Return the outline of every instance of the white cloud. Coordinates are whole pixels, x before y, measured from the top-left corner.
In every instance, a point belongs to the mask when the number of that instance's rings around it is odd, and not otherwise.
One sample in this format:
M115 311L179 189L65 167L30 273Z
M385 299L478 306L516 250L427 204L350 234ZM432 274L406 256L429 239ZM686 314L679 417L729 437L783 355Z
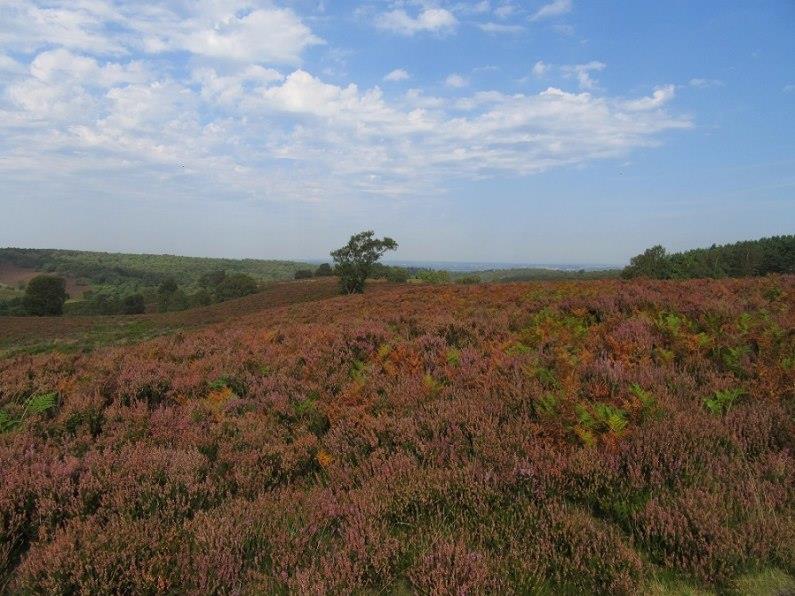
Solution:
M94 0L48 0L47 9L32 1L3 0L0 10L0 52L30 56L22 64L0 53L0 68L15 72L0 78L0 180L24 188L34 181L77 195L90 186L111 196L121 188L136 194L144 181L154 181L163 195L311 201L335 200L349 192L401 195L442 191L450 179L472 179L500 175L526 175L561 166L626 155L634 149L656 145L659 132L690 127L689 119L668 112L674 89L663 86L644 99L611 97L596 89L590 74L605 67L599 62L567 67L563 74L577 79L591 93L571 93L552 88L541 93L509 95L497 90L466 92L467 80L460 74L450 75L444 83L459 89L456 99L433 97L416 88L399 95L385 95L378 86L365 90L353 83L333 84L305 67L274 68L272 63L299 61L303 51L318 40L291 11L269 7L245 11L245 0L205 0L175 4ZM428 6L416 17L413 31L444 31ZM183 51L179 66L152 53ZM397 68L385 80L405 80L409 73ZM28 21L20 17L42 16L33 10L45 11L48 19ZM533 73L551 68L539 60ZM48 10L56 10L66 18L58 22ZM283 31L271 32L276 22Z
M440 97L425 95L420 89L412 88L407 91L404 97L406 105L410 108L433 109L438 109L442 108L447 104L446 100Z
M472 9L473 12L478 13L484 13L488 12L491 8L490 2L487 0L482 0L475 5Z
M411 77L405 69L399 68L394 70L389 73L384 77L384 81L393 82L397 82L407 80Z
M598 72L606 68L606 64L598 61L592 61L585 64L563 66L561 69L565 78L576 78L581 89L591 90L595 88L598 82L591 77L591 72Z
M786 92L784 93L795 92L795 84L788 84L784 86L783 91Z
M290 9L261 9L249 13L242 17L228 16L222 21L211 26L180 33L165 42L167 46L186 49L194 54L259 63L275 62L292 64L299 62L301 53L308 47L322 42L311 31Z
M654 89L652 96L627 101L623 104L626 110L637 111L650 110L659 108L674 98L675 94L675 86L671 84Z
M404 35L410 36L420 32L435 32L442 33L451 31L457 26L458 22L455 16L450 11L440 8L428 8L421 11L417 17L412 17L402 9L397 9L380 15L376 20L376 25L380 28Z
M284 76L276 70L253 65L236 72L219 75L213 68L199 68L193 71L192 80L200 84L202 98L213 103L231 105L263 91L269 83L283 80Z
M252 10L249 4L240 0L217 2L207 0L170 4L144 1L119 3L108 0L5 0L0 5L0 46L30 52L52 45L95 55L124 55L138 49L153 54L171 51L184 51L203 56L249 62L295 64L299 62L302 52L313 45L322 43L291 9L268 7Z
M510 25L491 22L478 24L478 27L485 32L494 33L519 33L525 30L523 27L518 25Z
M0 5L0 46L24 52L32 52L44 46L54 45L72 49L107 54L125 54L126 50L123 43L113 37L108 30L108 23L120 24L124 19L112 4L105 0L97 0L93 2L86 0L54 0L49 2L18 0L4 0Z
M551 17L559 16L567 13L572 10L572 0L553 0L553 1L543 6L539 9L531 16L531 20L535 21Z
M534 64L532 71L533 75L537 77L541 77L545 75L549 69L549 65L545 64L541 59Z
M723 82L717 79L696 78L692 78L689 82L689 86L701 89L720 86L723 86Z
M445 80L445 84L450 87L457 88L462 88L468 85L468 80L464 77L458 74L454 73L447 76Z
M71 80L90 86L109 87L123 83L142 82L148 80L151 76L140 61L134 61L126 64L110 63L101 66L95 59L75 54L68 50L61 48L55 50L43 52L36 56L30 66L30 71L33 76L41 81L52 82Z
M498 18L505 19L517 12L517 8L514 4L508 3L504 3L497 7L494 11L495 14Z

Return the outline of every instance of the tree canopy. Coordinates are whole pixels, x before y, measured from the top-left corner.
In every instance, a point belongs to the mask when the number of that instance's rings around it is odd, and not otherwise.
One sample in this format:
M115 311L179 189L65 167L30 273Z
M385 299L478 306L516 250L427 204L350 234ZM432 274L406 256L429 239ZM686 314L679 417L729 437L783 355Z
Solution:
M216 301L220 302L231 299L239 298L257 292L258 288L256 280L246 274L238 273L233 273L225 277L222 282L215 287L215 295Z
M48 275L38 275L28 282L23 300L24 307L28 314L36 316L58 316L63 314L63 306L68 296L65 289L65 280L60 277Z
M661 246L655 246L632 258L630 265L623 270L622 276L626 278L644 277L662 279L680 279L704 277L718 278L766 275L770 273L795 273L795 235L784 235L723 245L718 245L676 253L669 253Z
M381 239L375 238L372 229L352 236L346 245L330 253L335 263L335 269L340 279L341 289L344 294L363 293L367 277L370 275L373 266L387 251L394 250L398 247L398 242L388 237Z

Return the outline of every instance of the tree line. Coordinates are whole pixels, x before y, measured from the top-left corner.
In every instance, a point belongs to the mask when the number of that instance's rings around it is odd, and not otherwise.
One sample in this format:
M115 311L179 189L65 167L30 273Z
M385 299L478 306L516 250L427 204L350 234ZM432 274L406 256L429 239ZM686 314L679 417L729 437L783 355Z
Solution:
M730 244L718 245L669 254L663 246L657 245L632 258L629 265L622 270L622 277L629 279L642 277L660 279L716 278L758 276L774 273L783 274L795 274L795 235L780 235L757 240L743 241Z
M78 315L132 315L146 312L148 304L152 304L159 312L178 311L242 297L259 291L259 284L253 277L240 273L227 274L224 270L206 272L199 279L197 290L190 292L180 286L173 277L166 278L155 288L149 288L142 292L119 294L108 292L86 292L81 299L66 303L70 296L66 291L65 279L56 275L44 274L34 277L27 283L23 296L0 301L0 315L19 316L59 316L63 314Z

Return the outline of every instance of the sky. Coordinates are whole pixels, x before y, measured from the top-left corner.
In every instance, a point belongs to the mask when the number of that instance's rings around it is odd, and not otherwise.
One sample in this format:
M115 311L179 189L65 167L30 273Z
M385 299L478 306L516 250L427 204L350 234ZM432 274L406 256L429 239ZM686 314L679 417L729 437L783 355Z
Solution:
M398 259L530 263L621 263L655 243L674 250L795 232L795 1L774 1L446 0L349 1L341 0L0 0L0 245L255 258L319 258L346 242L350 235L366 228L398 240Z

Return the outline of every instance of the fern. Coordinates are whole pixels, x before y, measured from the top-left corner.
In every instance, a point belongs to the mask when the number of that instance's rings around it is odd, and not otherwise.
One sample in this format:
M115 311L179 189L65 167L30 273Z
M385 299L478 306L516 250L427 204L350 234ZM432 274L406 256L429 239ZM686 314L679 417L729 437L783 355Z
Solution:
M709 397L704 399L704 403L707 409L713 414L719 415L728 412L731 407L738 398L743 395L744 391L742 389L734 388L733 389L719 390Z
M621 435L629 423L624 416L623 412L617 411L609 414L606 420L606 424L610 432L617 436Z
M743 374L745 371L742 365L743 361L751 352L750 346L745 345L738 346L727 348L723 355L723 363L733 372Z
M538 398L534 405L537 413L548 416L553 416L557 413L558 405L558 399L553 393L548 393Z
M31 415L41 414L57 406L58 396L57 392L48 392L50 393L39 394L29 397L24 403L24 408L20 418L13 418L5 409L0 409L0 433L10 432L20 425L24 419Z
M20 422L20 420L11 418L8 413L4 410L0 409L0 434L13 430Z
M647 391L641 387L638 383L634 383L630 385L630 390L635 397L637 397L644 409L648 409L652 408L656 405L656 401L654 397Z
M368 371L368 365L364 362L359 360L355 360L351 366L349 373L350 378L355 381L359 383L364 383L366 379Z
M620 435L624 430L628 424L625 412L621 409L608 404L598 403L593 406L595 420L599 427L616 435Z
M25 413L35 414L40 414L55 407L57 403L58 396L56 391L32 396L25 401L25 409L23 414L23 418L25 417Z
M750 313L742 313L738 319L737 324L738 329L744 334L748 333L750 330L753 317Z
M596 425L596 421L589 411L587 407L577 403L575 409L579 425L585 429L593 429Z
M578 425L574 428L574 432L580 440L583 446L590 448L596 445L596 438L591 430Z
M446 358L448 363L453 366L458 366L460 363L460 351L454 348L448 350Z

